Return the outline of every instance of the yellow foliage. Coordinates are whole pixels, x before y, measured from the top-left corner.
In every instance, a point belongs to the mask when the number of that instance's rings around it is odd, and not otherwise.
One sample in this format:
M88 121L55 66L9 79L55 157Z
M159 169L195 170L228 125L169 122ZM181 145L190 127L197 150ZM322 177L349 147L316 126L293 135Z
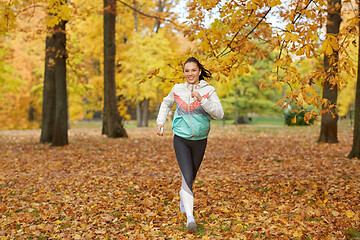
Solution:
M273 7L278 6L276 5L281 5L281 1L279 0L271 0L270 2L270 6Z
M318 89L324 79L318 59L324 54L331 56L335 50L340 52L339 75L330 79L343 91L339 95L339 115L345 114L353 101L354 87L355 64L344 59L349 55L350 44L353 38L348 35L356 32L357 16L346 13L343 24L345 26L339 34L329 34L322 40L321 28L325 20L326 1L319 1L304 8L303 3L290 2L287 9L281 9L278 16L284 23L285 31L272 29L266 14L267 10L282 4L281 0L251 0L241 4L235 1L222 1L220 15L212 17L213 21L209 24L206 19L211 12L219 6L219 1L215 0L208 1L200 0L188 3L189 14L188 23L178 26L177 31L183 31L188 38L194 41L190 44L167 28L168 22L161 22L165 28L156 33L152 32L155 20L138 15L137 32L135 30L134 11L118 3L118 10L116 31L117 55L116 64L117 95L131 102L140 101L146 98L159 102L175 83L183 81L182 64L187 57L195 55L213 74L213 80L218 81L223 89L227 89L231 85L227 83L249 73L253 62L269 57L272 51L278 51L278 59L274 60L273 72L268 74L267 86L280 88L285 85L289 86L287 97L301 105L323 106L328 103L322 101ZM30 0L22 1L1 1L0 10L4 14L0 16L0 36L8 35L1 44L10 48L11 57L0 62L7 69L0 77L0 98L9 98L11 103L7 107L0 103L2 114L5 110L20 115L21 120L8 113L2 115L10 127L21 127L30 126L27 116L29 106L36 111L35 118L40 119L41 107L45 29L54 26L61 20L68 20L67 29L69 110L71 121L91 116L96 112L102 110L103 89L102 74L103 69L102 16L103 6L101 1L75 0L68 4L63 0L34 1L49 9L50 16L46 17L43 8L34 8L36 12L22 10L35 2ZM153 12L157 7L157 1L143 0L138 7L144 12ZM305 72L298 69L303 59L315 59ZM12 75L10 88L1 83L1 77ZM124 102L119 102L119 111L125 115L126 109ZM259 79L260 88L264 87L265 79ZM169 17L171 13L158 13L162 17ZM167 10L174 6L176 1L166 6Z
M151 99L158 100L159 96L158 97L160 87L166 83L173 85L165 79L163 79L159 76L167 76L170 69L167 66L167 61L172 55L170 45L171 43L166 32L161 29L157 34L151 33L145 35L138 33L132 33L131 37L124 47L126 47L126 52L122 51L119 62L121 65L121 71L118 76L117 81L120 89L119 93L123 95L128 99L134 101L140 101L144 99ZM149 74L152 75L151 79L148 78Z
M353 78L349 78L348 82L344 88L339 92L338 101L338 115L341 116L345 116L348 112L350 109L351 105L355 104L354 103L355 98L356 78L352 77Z
M41 74L39 74L43 66L42 59L45 47L44 42L41 38L45 39L45 35L42 32L43 23L45 15L41 8L36 8L31 11L26 11L22 12L22 18L13 19L14 23L18 30L17 32L9 32L8 36L0 46L0 56L3 52L5 58L0 58L0 66L5 63L6 69L0 72L0 79L5 78L5 85L0 87L0 95L7 101L0 101L0 124L2 129L11 129L20 128L24 129L38 127L41 116L42 102L39 100L42 93L42 88L36 87L41 84ZM25 5L18 5L18 7L24 7Z

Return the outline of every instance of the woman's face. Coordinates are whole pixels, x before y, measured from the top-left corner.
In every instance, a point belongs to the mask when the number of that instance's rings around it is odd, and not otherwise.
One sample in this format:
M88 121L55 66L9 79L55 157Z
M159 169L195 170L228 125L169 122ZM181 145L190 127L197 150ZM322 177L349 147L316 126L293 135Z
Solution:
M189 84L198 84L199 82L200 69L199 69L198 65L194 62L189 62L185 64L184 69L184 76L186 80Z

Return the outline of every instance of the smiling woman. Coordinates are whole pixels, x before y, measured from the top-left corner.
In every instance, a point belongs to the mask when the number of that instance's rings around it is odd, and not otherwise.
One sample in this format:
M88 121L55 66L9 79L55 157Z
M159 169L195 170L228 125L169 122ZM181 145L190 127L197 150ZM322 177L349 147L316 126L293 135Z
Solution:
M157 120L157 134L163 137L163 128L168 114L172 106L176 101L176 108L172 128L174 135L174 147L177 160L180 168L182 179L182 183L180 193L180 210L187 215L187 229L192 232L196 232L196 225L193 214L194 197L193 196L192 186L204 155L207 143L207 139L210 129L210 119L222 119L224 114L222 106L214 88L203 79L211 77L211 74L196 58L192 57L185 62L183 70L186 82L181 84L176 84L168 95L164 98L160 108Z
M204 67L196 58L192 57L191 57L187 59L184 65L184 76L188 83L193 84L198 84L200 80L205 80L205 78L210 78L211 76L211 72L204 68ZM195 80L192 80L192 76L193 78Z
M186 79L188 83L193 84L198 84L199 82L199 77L201 73L201 71L195 62L190 62L186 64L185 63L184 71L185 79Z

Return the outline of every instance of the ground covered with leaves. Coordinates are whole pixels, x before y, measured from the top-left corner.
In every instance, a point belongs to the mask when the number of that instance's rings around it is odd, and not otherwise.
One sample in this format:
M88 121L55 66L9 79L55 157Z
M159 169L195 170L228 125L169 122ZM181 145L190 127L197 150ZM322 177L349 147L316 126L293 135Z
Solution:
M53 148L46 144L39 144L40 130L20 131L4 131L0 134L0 239L193 239L344 239L360 228L360 160L345 158L351 149L352 137L350 128L339 129L339 144L316 144L320 126L306 127L229 126L225 128L214 126L210 134L207 151L194 186L195 202L194 216L199 226L196 235L186 231L184 215L179 211L179 192L181 181L180 174L172 147L172 133L166 129L164 137L155 136L155 129L128 129L129 139L111 139L101 136L101 129L73 129L69 131L70 145Z

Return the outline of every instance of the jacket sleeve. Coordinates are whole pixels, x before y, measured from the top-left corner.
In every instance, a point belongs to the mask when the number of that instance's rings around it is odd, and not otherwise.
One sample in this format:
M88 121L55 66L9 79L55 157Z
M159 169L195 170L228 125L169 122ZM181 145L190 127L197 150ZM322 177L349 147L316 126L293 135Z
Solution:
M217 95L215 89L214 89L209 93L209 97L208 99L204 98L203 97L200 103L201 103L201 105L206 112L214 119L222 119L224 115L224 113L220 100Z
M167 96L163 98L163 100L160 106L160 107L156 122L158 126L160 124L165 124L166 120L166 118L174 103L174 92L173 94L174 89L174 87Z

